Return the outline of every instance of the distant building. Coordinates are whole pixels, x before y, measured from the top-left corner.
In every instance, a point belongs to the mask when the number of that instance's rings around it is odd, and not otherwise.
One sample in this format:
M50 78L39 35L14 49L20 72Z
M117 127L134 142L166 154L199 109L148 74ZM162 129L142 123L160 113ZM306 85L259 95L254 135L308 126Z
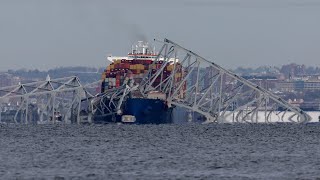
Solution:
M274 89L276 88L276 84L277 84L279 80L278 81L277 77L273 76L244 76L242 77L265 89L270 90Z
M320 105L319 101L313 101L311 102L303 102L300 106L301 109L308 111L319 111L320 109Z
M315 80L309 81L311 80L306 81L300 80L291 80L289 81L281 81L277 83L277 89L281 91L287 92L296 91L313 90L320 90L320 80Z
M302 75L306 73L306 69L305 65L300 65L293 63L291 64L285 65L284 64L281 68L280 72L283 73L286 78L290 79L297 76Z
M277 85L278 81L277 79L252 79L248 80L250 81L265 89L270 90L275 89L276 87L276 83Z
M278 82L277 85L276 84L278 90L285 92L290 92L295 90L295 83L291 81L292 82L286 81L281 81L283 82Z
M3 87L9 86L16 85L20 82L20 78L12 75L8 73L0 73L0 88Z

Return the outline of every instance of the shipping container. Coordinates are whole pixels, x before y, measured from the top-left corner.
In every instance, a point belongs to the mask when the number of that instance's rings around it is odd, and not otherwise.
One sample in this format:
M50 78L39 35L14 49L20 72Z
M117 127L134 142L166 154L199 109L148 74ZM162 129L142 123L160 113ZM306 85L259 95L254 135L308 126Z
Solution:
M119 87L120 85L120 79L118 77L116 80L116 87Z
M124 68L129 69L130 68L130 64L126 63L124 64Z

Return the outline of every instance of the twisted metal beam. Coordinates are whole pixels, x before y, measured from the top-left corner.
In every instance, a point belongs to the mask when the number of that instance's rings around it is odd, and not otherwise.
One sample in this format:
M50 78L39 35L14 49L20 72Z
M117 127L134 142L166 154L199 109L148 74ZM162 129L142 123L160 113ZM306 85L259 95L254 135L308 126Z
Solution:
M272 115L280 117L280 121L284 121L301 123L310 121L311 117L299 108L292 105L281 98L275 95L271 92L257 85L218 65L183 47L172 41L166 39L160 44L163 44L159 54L153 64L162 64L157 72L154 72L150 69L145 75L139 87L141 93L146 97L149 92L154 91L159 91L167 94L167 103L186 108L192 111L197 112L205 116L208 122L274 122L275 120L271 119ZM173 67L170 76L163 78L167 71L166 67L171 64ZM177 80L177 73L181 73L181 78ZM159 78L163 80L159 83L154 83Z

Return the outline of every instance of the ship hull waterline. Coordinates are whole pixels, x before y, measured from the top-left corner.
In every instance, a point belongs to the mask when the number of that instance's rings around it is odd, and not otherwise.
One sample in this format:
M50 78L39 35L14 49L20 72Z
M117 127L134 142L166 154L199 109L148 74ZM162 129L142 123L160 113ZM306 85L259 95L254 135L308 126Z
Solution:
M95 123L127 123L122 121L122 116L132 116L136 119L135 120L134 122L130 122L127 124L164 124L173 123L173 111L174 107L169 108L166 104L164 100L156 99L134 98L128 98L124 103L122 112L123 111L121 115L119 115L115 113L103 116L101 115L95 115L93 119ZM105 104L108 104L108 100L106 100ZM115 109L114 112L116 112Z

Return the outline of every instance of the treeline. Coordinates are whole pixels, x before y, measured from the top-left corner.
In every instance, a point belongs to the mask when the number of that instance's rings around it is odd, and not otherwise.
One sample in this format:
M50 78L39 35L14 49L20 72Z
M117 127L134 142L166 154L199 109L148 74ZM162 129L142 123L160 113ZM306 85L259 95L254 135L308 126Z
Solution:
M286 77L304 75L319 75L320 73L320 67L316 67L310 66L308 67L304 65L294 64L296 63L290 63L292 64L287 64L280 67L274 66L263 66L256 68L249 68L239 67L235 69L231 70L234 72L243 76L246 76L254 74L264 74L268 75L281 74L285 75Z
M25 80L45 79L48 75L52 78L58 78L72 76L78 76L82 82L86 83L91 82L98 81L101 77L101 73L103 72L103 68L98 68L88 67L78 66L76 67L60 67L52 69L45 71L41 71L37 69L31 70L24 69L14 70L8 70L8 73L21 78Z

